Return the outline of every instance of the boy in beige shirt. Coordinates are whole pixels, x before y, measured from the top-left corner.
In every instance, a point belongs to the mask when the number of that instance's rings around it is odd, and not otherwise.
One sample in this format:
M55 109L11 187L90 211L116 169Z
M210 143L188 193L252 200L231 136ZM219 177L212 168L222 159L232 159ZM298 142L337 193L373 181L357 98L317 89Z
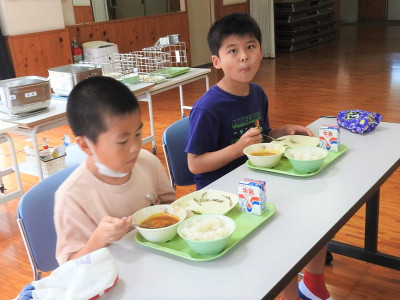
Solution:
M55 196L54 219L57 236L56 258L60 264L94 251L120 239L130 230L132 221L131 215L139 209L154 204L169 203L175 200L175 192L159 159L148 151L141 148L142 142L142 124L139 104L132 92L123 84L111 78L100 76L87 79L77 84L70 94L67 105L67 117L79 147L88 155L87 159L70 175L57 191Z

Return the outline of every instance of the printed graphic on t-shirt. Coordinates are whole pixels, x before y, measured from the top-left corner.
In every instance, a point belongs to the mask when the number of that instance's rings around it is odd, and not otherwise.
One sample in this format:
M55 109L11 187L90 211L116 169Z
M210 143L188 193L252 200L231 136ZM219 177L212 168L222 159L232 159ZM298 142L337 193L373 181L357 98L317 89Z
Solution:
M262 132L262 126L259 124L262 124L262 120L261 113L259 110L258 112L236 119L232 121L233 139L232 138L231 144L233 144L238 141L241 136L251 128L255 127L259 127Z

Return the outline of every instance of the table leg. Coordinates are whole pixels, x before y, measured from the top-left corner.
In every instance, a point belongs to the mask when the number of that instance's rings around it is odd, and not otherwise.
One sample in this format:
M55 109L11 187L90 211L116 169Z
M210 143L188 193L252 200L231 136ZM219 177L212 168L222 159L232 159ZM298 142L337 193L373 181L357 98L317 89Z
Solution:
M180 104L181 112L181 117L183 118L185 117L184 110L187 109L189 110L193 107L189 106L185 106L184 104L183 91L182 85L179 85ZM204 75L205 80L206 84L206 91L210 90L209 89L209 79L208 75Z
M151 134L150 136L142 138L142 144L145 144L151 141L152 143L152 150L153 154L156 154L156 148L155 135L154 122L152 105L152 101L151 94L148 92L146 92L145 95L138 98L139 101L144 101L148 103L149 117Z
M43 172L41 165L41 163L39 151L39 147L36 136L38 128L40 127L36 126L35 126L31 133L31 137L33 142L34 151L36 158L36 164L38 176L40 181L41 181L44 179Z
M371 197L367 202L366 205L365 229L365 233L364 246L365 250L373 253L377 252L378 231L379 219L379 207L380 189L378 189Z
M184 112L184 107L183 92L182 85L179 85L179 89L180 101L181 113L181 117L183 118L185 117Z
M10 150L12 156L13 164L13 170L14 171L10 170L10 173L14 172L15 173L18 189L18 190L13 192L6 195L1 195L0 198L0 204L3 203L7 202L13 199L21 197L23 194L23 188L20 175L19 168L14 145L12 138L6 133L2 133L0 136L0 141L2 138L6 139L9 144Z
M400 270L400 258L377 251L378 233L379 209L379 201L380 189L374 192L370 198L366 203L365 231L364 242L364 248L336 241L330 241L328 245L328 250L332 252L371 263L397 270Z

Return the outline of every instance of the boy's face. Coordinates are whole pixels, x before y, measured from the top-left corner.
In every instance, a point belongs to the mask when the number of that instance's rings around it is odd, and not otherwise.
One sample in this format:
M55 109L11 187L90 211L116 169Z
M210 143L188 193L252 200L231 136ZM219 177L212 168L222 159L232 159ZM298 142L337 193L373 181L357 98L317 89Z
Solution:
M219 50L218 56L212 56L213 64L215 68L223 70L225 78L230 80L237 84L244 83L248 83L252 81L258 70L262 57L261 47L257 39L249 35L242 36L232 35L224 39Z
M135 165L142 143L142 124L139 109L129 114L121 116L106 117L107 131L102 133L98 137L97 142L93 145L94 151L101 162L113 170L123 173L129 173Z

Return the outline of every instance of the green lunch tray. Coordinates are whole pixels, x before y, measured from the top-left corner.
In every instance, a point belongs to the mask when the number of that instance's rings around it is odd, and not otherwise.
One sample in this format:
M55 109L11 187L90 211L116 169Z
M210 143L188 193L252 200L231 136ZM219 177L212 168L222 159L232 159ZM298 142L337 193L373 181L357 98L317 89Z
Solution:
M197 261L206 261L215 259L222 256L230 250L244 238L258 227L276 213L276 210L274 205L268 202L267 203L266 211L262 215L258 216L243 212L240 211L239 205L237 205L230 211L226 215L234 220L236 224L236 229L232 235L225 249L221 253L213 255L202 255L198 254L189 248L186 243L178 234L170 241L163 243L153 243L145 240L139 232L134 233L134 239L138 244L161 251L187 259Z
M168 78L177 77L175 76L181 75L189 71L191 69L188 67L170 67L168 68L164 68L150 73L150 75L160 75L165 77Z
M260 167L254 166L248 159L245 164L251 169L259 170L264 171L282 174L300 177L309 177L315 175L320 172L326 167L342 155L347 150L347 146L341 144L338 152L334 152L330 151L327 157L321 166L317 171L309 173L299 173L294 170L287 158L283 156L279 162L275 167L271 168Z

